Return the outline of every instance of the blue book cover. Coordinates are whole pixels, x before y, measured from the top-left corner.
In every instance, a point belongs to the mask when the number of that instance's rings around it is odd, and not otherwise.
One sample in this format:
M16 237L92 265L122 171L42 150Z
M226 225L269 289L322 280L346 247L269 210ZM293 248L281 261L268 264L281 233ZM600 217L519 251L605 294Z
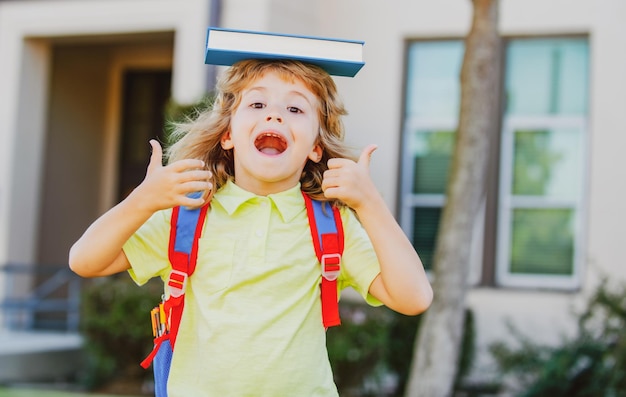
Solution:
M212 27L208 29L205 51L205 63L219 65L228 66L245 59L293 59L319 66L332 75L350 77L354 77L364 65L363 54L364 41L348 40L264 32L226 29Z

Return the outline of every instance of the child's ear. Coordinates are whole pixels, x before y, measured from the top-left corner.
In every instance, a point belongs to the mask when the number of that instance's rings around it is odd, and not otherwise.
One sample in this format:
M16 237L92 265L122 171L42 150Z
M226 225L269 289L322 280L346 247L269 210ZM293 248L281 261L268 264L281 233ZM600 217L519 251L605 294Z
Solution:
M316 163L319 163L321 160L323 155L323 151L322 147L318 144L316 144L313 148L308 157L311 160Z
M221 141L221 145L224 150L228 150L233 148L235 146L234 145L231 138L231 132L229 131L222 136Z

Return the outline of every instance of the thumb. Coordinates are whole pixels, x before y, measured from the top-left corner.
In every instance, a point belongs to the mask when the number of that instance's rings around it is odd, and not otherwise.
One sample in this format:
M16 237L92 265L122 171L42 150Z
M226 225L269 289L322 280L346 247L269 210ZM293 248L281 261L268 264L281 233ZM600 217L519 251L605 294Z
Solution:
M370 144L363 149L360 155L358 162L359 165L362 165L369 169L370 162L372 153L377 149L377 145L374 144Z
M152 148L152 151L148 168L147 172L149 173L158 168L163 167L162 162L163 154L161 146L159 142L152 138L149 142Z

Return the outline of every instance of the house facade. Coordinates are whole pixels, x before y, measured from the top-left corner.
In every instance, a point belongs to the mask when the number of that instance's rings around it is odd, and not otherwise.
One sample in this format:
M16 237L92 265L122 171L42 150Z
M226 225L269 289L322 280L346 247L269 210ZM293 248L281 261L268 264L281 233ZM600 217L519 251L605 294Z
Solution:
M203 49L207 25L365 40L366 65L355 78L335 78L349 113L345 120L349 143L358 149L372 142L379 146L372 159L371 172L377 186L430 269L439 216L445 201L445 184L458 116L460 95L459 73L463 55L463 40L471 24L472 7L469 0L410 1L340 0L303 1L271 0L0 0L0 222L0 264L42 267L66 264L70 245L97 216L113 205L143 176L149 155L147 140L160 134L163 108L170 97L180 104L195 102L211 88L220 69L203 65ZM619 155L626 143L625 76L626 3L621 0L501 0L500 11L501 58L498 118L495 122L486 196L475 218L475 232L468 264L472 268L468 304L475 314L478 353L477 372L489 372L488 344L508 338L507 320L538 341L555 342L575 325L571 314L607 275L611 281L626 281L626 271L619 247L626 242L620 227L626 219L626 174ZM26 279L16 285L0 271L0 302L10 291L27 296L35 281ZM0 328L9 326L0 313Z

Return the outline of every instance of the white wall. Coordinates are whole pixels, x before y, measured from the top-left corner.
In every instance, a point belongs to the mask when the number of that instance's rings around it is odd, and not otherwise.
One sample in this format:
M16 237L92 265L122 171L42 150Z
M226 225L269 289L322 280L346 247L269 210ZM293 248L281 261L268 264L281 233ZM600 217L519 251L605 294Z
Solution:
M624 230L626 219L626 167L618 161L624 161L626 146L626 70L626 52L623 45L626 40L626 2L618 0L603 0L594 3L594 24L591 34L591 139L589 143L590 155L590 193L588 223L588 260L590 272L596 272L623 280L626 276L626 260L622 250L626 243L626 234Z

